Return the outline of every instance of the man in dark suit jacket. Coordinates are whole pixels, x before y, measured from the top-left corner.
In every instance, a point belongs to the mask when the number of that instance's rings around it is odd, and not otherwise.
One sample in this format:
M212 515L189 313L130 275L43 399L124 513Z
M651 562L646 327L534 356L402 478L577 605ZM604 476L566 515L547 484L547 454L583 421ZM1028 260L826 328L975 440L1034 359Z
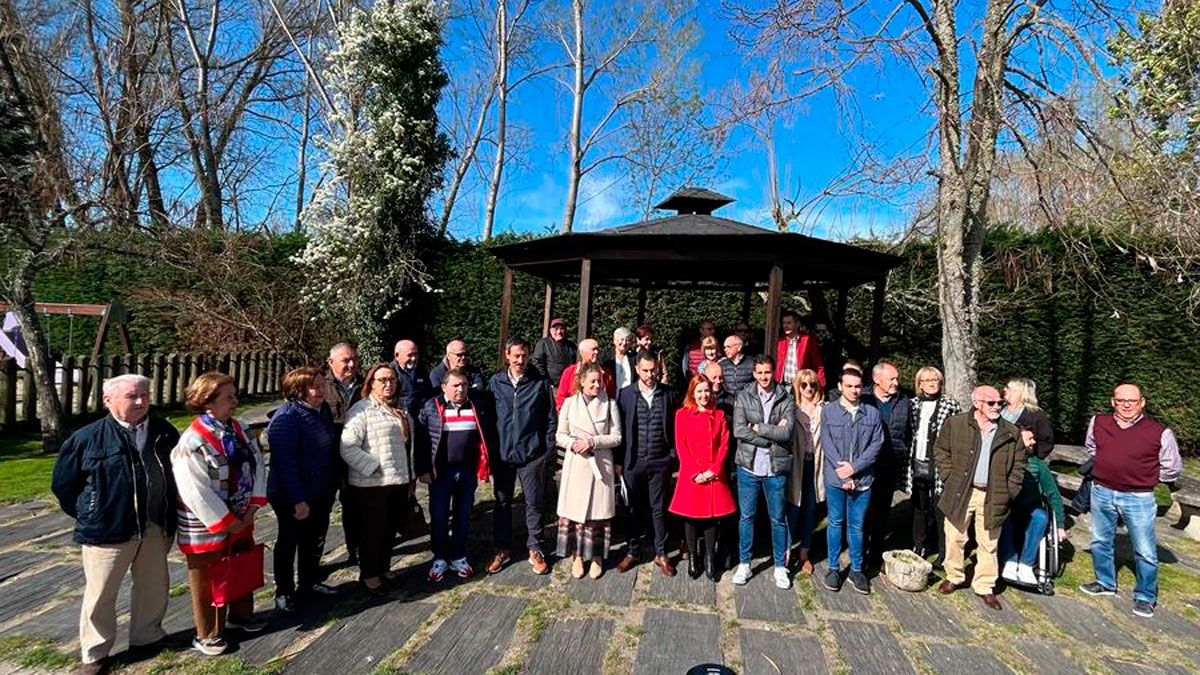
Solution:
M674 438L675 392L657 382L658 358L652 353L644 351L638 354L636 364L637 382L619 391L617 400L623 426L621 443L614 451L614 462L617 475L623 476L628 488L630 503L629 544L627 554L617 567L620 572L629 571L639 563L647 519L651 520L654 537L654 562L665 576L672 577L677 571L666 554L667 534L666 513L669 496L670 474L675 455Z
M873 388L861 394L860 401L879 410L884 437L883 446L874 465L874 480L866 525L867 545L866 559L868 567L877 568L882 567L883 553L887 550L892 504L895 491L902 483L907 467L910 442L910 423L911 399L899 388L898 369L892 364L882 360L872 368Z

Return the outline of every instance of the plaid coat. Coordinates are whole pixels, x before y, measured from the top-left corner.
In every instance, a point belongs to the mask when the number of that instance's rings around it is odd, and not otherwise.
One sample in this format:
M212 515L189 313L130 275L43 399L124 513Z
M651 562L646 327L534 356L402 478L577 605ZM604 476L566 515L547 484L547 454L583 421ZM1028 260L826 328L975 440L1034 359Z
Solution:
M186 429L172 452L172 469L178 491L178 520L177 543L184 554L196 554L222 550L227 543L228 529L250 506L262 506L267 503L266 494L267 481L265 462L256 442L247 436L237 420L231 420L232 429L244 451L242 466L230 467L221 443L222 428L206 425L199 416ZM237 537L251 536L252 530L247 529Z
M928 428L926 451L926 456L933 466L935 483L934 490L935 495L941 494L943 487L943 480L938 472L933 455L933 450L939 431L950 416L963 412L961 406L957 400L941 395L937 400L935 409ZM912 465L918 440L918 431L920 423L920 410L922 401L915 397L911 399L912 409L909 420L910 426L909 434L910 442L909 455L904 483L902 489L911 495L913 484L912 476L913 472Z

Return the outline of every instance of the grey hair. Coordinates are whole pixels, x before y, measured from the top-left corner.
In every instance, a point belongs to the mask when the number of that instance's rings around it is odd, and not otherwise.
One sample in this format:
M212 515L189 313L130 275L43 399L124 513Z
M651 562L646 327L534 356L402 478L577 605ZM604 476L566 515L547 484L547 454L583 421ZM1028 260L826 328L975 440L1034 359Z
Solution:
M1022 403L1027 407L1036 409L1039 407L1036 392L1036 385L1034 381L1028 378L1014 378L1006 383L1006 389L1010 391L1015 391L1020 393Z
M735 340L739 345L744 347L745 342L740 336L736 334L731 334L725 338L725 339L722 343L722 345L730 340Z
M878 377L888 368L897 368L894 364L888 361L882 361L875 364L872 369L872 378Z
M613 334L613 338L614 342L621 341L628 337L632 337L633 333L629 328L622 326L615 329Z
M341 350L346 349L357 352L356 347L351 343L343 341L335 344L329 349L329 357L332 358Z
M142 386L149 388L151 382L149 378L136 374L123 374L104 380L102 387L103 396L110 396L115 394L118 389L124 385L131 385L135 387Z

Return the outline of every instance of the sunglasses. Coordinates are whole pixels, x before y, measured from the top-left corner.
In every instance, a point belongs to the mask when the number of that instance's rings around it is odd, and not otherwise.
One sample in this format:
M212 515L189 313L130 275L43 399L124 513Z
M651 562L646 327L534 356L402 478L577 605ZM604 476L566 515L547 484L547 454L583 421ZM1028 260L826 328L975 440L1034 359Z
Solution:
M1000 400L980 400L976 403L989 407L997 407L1001 406L1004 402Z
M802 389L816 389L818 383L808 382L803 382L798 385Z

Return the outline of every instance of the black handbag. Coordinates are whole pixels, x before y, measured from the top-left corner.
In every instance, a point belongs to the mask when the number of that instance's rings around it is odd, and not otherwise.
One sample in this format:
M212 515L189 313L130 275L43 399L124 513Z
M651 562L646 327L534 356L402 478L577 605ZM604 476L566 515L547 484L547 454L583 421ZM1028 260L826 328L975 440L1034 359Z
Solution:
M923 460L913 459L911 464L912 470L912 477L914 481L920 481L928 483L934 482L935 478L934 466L932 460L928 459Z
M1090 511L1091 486L1093 481L1092 476L1092 470L1093 460L1089 458L1080 468L1080 473L1083 477L1080 487L1076 492L1071 501L1072 508L1078 513L1082 514Z

